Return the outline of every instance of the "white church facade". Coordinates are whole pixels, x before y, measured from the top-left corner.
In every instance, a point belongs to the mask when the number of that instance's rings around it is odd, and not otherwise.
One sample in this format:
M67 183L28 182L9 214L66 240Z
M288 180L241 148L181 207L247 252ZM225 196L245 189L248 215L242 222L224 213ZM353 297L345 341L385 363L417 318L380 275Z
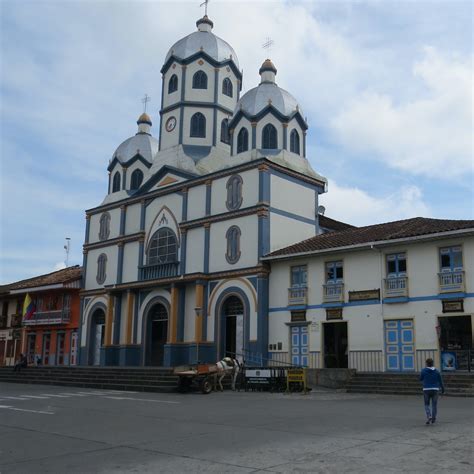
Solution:
M86 211L80 338L80 365L143 365L172 366L200 361L212 362L229 354L253 363L271 361L319 368L346 367L372 371L415 370L426 355L441 357L441 353L472 348L474 308L474 221L440 221L420 218L358 229L318 214L319 195L327 191L327 180L313 170L306 156L307 123L300 105L292 95L277 85L275 65L268 59L260 66L260 85L241 95L242 75L236 53L228 43L214 35L212 21L206 16L197 21L197 30L172 45L162 67L162 95L158 136L154 138L152 119L144 112L137 121L138 132L120 145L110 159L108 194L100 205Z

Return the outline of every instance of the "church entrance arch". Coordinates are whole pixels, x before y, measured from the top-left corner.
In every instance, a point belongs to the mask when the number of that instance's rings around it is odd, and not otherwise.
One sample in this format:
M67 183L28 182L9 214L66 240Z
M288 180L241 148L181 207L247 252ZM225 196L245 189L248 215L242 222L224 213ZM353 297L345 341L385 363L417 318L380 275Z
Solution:
M164 347L167 341L168 333L168 319L169 319L167 306L160 302L156 302L151 306L146 315L146 327L145 332L146 336L145 345L145 365L154 366L162 366L164 361Z
M90 325L90 332L89 355L89 365L100 365L100 357L101 349L104 345L105 329L105 313L102 308L98 308L92 313Z
M242 301L237 295L232 295L227 297L223 304L223 328L224 356L235 358L242 360L244 353L244 306Z

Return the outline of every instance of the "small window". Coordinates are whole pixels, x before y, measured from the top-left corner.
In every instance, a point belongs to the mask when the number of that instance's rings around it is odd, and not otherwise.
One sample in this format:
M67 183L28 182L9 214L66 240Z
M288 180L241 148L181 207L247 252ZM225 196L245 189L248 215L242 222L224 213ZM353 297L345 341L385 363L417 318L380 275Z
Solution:
M334 262L326 262L326 283L341 283L343 280L343 265L342 261L338 261Z
M237 137L237 153L241 153L247 151L248 151L249 134L248 133L247 129L244 127L240 129L240 130Z
M97 283L101 285L105 282L106 278L106 272L107 256L104 254L100 254L98 258L97 265L97 274L96 279Z
M114 175L113 180L112 191L113 193L116 192L120 191L121 183L121 176L119 171L117 171Z
M239 209L242 203L242 179L239 175L231 176L227 182L226 189L227 187L227 196L226 205L228 210L235 210Z
M406 253L400 253L398 254L391 254L386 256L387 264L387 277L397 277L406 275Z
M462 256L462 250L460 246L455 247L441 248L440 251L440 256L441 272L450 272L459 271L463 269Z
M265 149L276 149L278 148L277 137L277 131L275 127L271 124L268 124L263 128L262 133L262 148Z
M300 138L298 133L296 129L291 130L290 139L290 151L299 155L300 153Z
M226 258L227 262L231 264L235 264L240 258L241 253L240 248L240 242L241 232L238 226L233 226L228 229L226 235L227 243L227 247Z
M190 136L193 137L205 138L206 134L206 121L205 117L202 113L198 112L191 117L190 131Z
M168 92L169 94L174 92L178 90L178 76L177 78L176 74L173 74L170 79L168 85Z
M232 97L233 97L233 86L231 81L229 78L225 78L223 81L222 86L222 93L227 96Z
M302 287L306 287L307 285L307 266L305 265L298 265L300 266L295 266L291 267L291 287L296 288Z
M194 74L193 79L192 85L193 89L207 89L208 80L207 76L204 71L200 70Z
M130 189L133 190L137 190L140 186L143 180L143 173L140 169L136 169L132 172L131 179L131 184Z
M147 253L147 263L150 265L160 264L178 262L177 254L178 250L177 239L173 231L168 228L161 228L154 234L150 240Z
M228 119L224 119L221 123L221 136L220 138L221 142L225 143L226 144L230 144L230 136L228 123L229 123Z
M105 240L109 237L110 231L110 214L106 212L101 215L99 225L99 235L98 235L100 240Z

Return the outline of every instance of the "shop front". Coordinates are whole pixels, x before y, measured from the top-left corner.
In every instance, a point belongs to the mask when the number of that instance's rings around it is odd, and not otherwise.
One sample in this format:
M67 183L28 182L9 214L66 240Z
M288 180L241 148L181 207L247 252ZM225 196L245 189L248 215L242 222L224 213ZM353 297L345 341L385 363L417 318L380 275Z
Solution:
M443 316L438 318L438 329L441 358L441 367L443 371L472 371L474 367L473 335L472 330L472 315L451 315L449 316Z

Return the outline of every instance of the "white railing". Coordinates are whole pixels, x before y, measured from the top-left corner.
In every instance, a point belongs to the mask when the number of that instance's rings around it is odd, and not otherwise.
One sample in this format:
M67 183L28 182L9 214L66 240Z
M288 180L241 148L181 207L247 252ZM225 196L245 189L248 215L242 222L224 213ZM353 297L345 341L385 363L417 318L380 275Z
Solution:
M61 324L70 322L70 315L71 313L69 307L64 309L45 311L37 311L33 314L32 318L27 320L23 320L23 324L26 326L36 325L53 324Z
M442 293L456 292L461 291L465 291L464 280L464 271L453 271L451 272L444 272L438 273L439 281L439 292Z
M349 368L356 369L362 372L383 372L383 354L381 350L370 350L368 351L349 351Z
M141 281L148 280L173 277L178 275L179 266L179 262L170 262L172 263L167 263L147 265L139 267L140 275L139 273L139 278Z
M323 285L323 302L327 303L330 302L340 302L344 301L344 283L330 283Z
M416 352L416 369L417 371L421 371L426 365L426 359L431 358L437 365L437 358L438 350L436 349L420 349L422 350L417 349Z
M384 279L384 298L403 297L408 297L408 278L405 276L399 276L397 277L392 277Z
M308 288L306 287L293 287L288 289L288 305L306 305L307 303L307 298Z

